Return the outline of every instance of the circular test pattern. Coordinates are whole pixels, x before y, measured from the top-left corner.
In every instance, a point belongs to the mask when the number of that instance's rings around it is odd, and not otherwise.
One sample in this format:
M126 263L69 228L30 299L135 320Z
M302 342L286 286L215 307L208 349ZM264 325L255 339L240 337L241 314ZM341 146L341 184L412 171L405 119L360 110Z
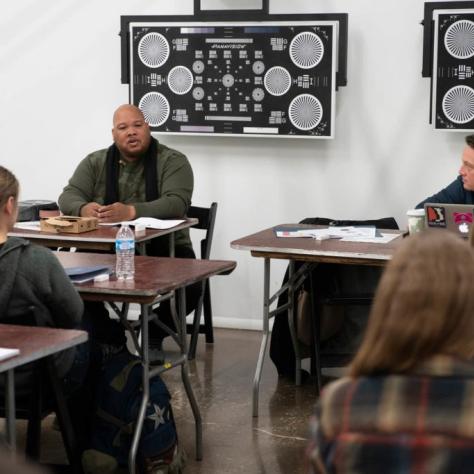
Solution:
M451 121L457 124L464 124L469 122L474 119L474 90L470 87L463 85L458 85L448 90L442 100L442 110L446 117Z
M201 74L204 70L205 66L204 63L200 60L195 60L197 61L194 61L192 68L195 73L197 74Z
M252 92L252 96L253 100L257 102L261 102L264 98L265 94L264 90L261 88L255 88Z
M320 123L323 113L323 109L319 100L311 94L302 94L295 97L289 105L288 114L290 120L294 127L302 131L308 131L313 129Z
M197 87L193 90L192 94L194 99L198 101L201 101L204 97L205 93L203 88L201 87Z
M310 31L306 31L296 35L292 40L289 47L290 58L297 67L304 69L309 69L317 66L323 57L324 53L324 44L318 35Z
M169 44L165 37L159 33L151 32L142 37L138 45L138 55L143 64L151 68L157 68L163 65L169 59L170 49Z
M458 59L466 59L472 57L474 54L474 22L464 19L462 19L450 25L446 32L444 39L445 48L452 56Z
M268 70L264 77L264 84L265 88L271 95L276 96L281 96L287 93L291 86L291 76L289 72L284 68L280 66L275 66Z
M222 79L222 82L225 87L229 88L233 86L235 82L234 76L231 74L225 74Z
M149 92L142 97L138 106L142 112L147 123L153 127L158 127L164 124L168 119L170 112L170 106L168 101L165 96L157 92Z
M167 82L169 87L172 92L178 95L183 95L187 93L192 89L193 83L193 76L190 70L184 66L180 65L171 69L168 75Z
M252 66L252 71L253 69L254 74L259 75L263 74L265 67L264 63L261 61L255 61Z

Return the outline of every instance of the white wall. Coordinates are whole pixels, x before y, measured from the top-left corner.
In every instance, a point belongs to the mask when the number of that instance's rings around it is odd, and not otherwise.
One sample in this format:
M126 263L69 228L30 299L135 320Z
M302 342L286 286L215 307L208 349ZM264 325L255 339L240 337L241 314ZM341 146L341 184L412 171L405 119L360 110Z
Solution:
M213 253L214 258L238 260L238 267L232 275L212 280L214 314L220 323L248 327L260 327L263 264L246 253L230 249L229 241L278 223L295 222L307 216L324 216L338 218L375 218L394 215L403 226L405 210L452 180L456 175L464 134L435 132L428 123L429 97L429 80L421 78L423 0L336 0L321 2L306 0L272 0L271 13L294 13L349 12L348 86L337 92L336 136L334 140L290 140L184 137L161 138L165 143L186 153L192 164L195 176L194 204L206 205L215 199L219 204ZM120 84L120 15L167 14L192 14L192 0L168 2L153 0L58 1L16 0L2 2L0 21L0 163L16 173L22 184L22 199L41 198L56 199L78 162L89 152L109 145L112 110L128 99L128 86ZM236 8L235 0L207 0L202 3L205 8ZM284 266L281 262L273 267L272 287L279 287ZM247 0L241 5L251 8L253 0Z

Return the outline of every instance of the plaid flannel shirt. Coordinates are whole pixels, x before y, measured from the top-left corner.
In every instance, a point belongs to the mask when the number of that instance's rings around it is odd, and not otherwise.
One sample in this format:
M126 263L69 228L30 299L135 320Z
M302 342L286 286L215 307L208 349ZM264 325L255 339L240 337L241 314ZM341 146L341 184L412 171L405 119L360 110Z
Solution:
M437 356L421 365L411 374L341 379L328 385L324 390L311 422L311 440L307 453L310 473L325 474L396 474L404 473L411 474L455 474L474 473L474 363L443 356Z

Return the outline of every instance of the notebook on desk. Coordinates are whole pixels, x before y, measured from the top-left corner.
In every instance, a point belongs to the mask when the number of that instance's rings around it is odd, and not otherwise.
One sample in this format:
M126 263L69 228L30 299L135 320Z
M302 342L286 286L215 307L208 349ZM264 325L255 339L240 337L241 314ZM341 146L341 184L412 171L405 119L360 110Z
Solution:
M110 267L103 265L97 265L93 266L69 267L65 267L65 271L73 283L83 283L94 280L97 277L104 275L109 275L113 273L113 271Z
M474 205L460 204L429 203L425 203L425 227L432 229L444 229L455 233L465 238L469 236L470 230L474 221Z

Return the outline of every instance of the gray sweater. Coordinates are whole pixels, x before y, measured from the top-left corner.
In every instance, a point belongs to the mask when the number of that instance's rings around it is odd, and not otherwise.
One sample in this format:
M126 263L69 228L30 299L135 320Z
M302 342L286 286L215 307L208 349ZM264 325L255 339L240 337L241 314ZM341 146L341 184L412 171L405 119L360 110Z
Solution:
M47 327L68 328L77 328L81 322L83 311L83 303L58 260L49 249L31 244L26 240L18 238L9 238L0 248L0 323L27 325L38 325ZM55 358L58 374L61 378L71 367L75 351L73 349L59 353Z

